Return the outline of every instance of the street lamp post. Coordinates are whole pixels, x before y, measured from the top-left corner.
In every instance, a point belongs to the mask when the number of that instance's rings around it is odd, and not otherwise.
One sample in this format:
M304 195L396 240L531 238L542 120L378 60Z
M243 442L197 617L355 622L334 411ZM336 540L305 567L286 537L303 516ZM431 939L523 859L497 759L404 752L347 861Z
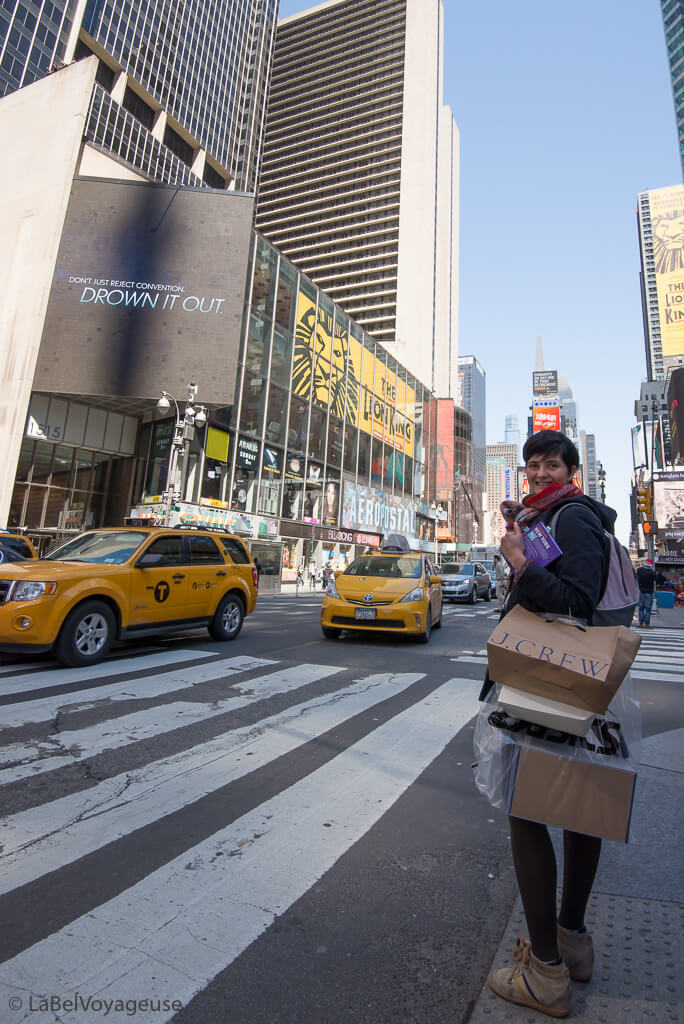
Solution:
M598 466L597 476L600 490L600 499L602 503L605 503L605 499L606 491L605 489L606 473L601 463L599 461Z
M437 531L438 527L437 524L441 521L441 517L444 511L441 504L437 504L433 500L431 506L432 511L435 512L435 567L438 563L438 540Z
M157 403L157 409L161 412L168 412L173 402L175 413L175 423L168 464L166 488L162 496L164 507L164 525L169 526L172 508L175 501L179 501L181 496L180 483L178 478L179 468L183 465L187 452L187 444L194 435L194 427L203 427L207 420L205 406L193 407L198 389L196 383L192 382L187 385L188 396L182 419L179 408L174 396L162 389L160 398Z

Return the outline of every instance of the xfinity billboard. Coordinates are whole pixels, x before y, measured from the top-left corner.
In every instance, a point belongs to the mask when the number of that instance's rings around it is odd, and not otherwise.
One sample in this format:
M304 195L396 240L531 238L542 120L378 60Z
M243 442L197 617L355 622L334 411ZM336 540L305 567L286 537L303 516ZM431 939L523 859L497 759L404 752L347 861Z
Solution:
M224 405L233 404L244 301L253 206L252 197L233 193L163 186L158 184L75 178L73 184L52 285L33 389L74 394L156 399L161 387L181 395L190 379L200 383L202 401Z

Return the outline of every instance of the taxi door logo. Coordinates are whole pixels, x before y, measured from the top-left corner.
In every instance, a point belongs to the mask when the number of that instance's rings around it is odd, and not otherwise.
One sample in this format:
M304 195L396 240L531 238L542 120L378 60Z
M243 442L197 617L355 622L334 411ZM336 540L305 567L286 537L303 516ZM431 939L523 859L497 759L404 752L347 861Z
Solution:
M169 596L170 590L169 584L165 581L159 581L154 588L154 597L156 602L161 603L165 602Z

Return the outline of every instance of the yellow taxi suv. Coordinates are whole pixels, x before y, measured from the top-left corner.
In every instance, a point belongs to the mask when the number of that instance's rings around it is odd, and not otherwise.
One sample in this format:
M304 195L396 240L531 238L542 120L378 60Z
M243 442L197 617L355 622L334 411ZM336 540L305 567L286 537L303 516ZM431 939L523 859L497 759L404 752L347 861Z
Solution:
M344 572L338 573L329 585L322 604L320 621L323 634L328 639L337 639L343 630L371 632L389 632L413 636L422 642L428 643L433 628L441 627L442 605L441 582L430 561L424 554L406 552L393 545L389 545L376 552L365 554L354 560Z
M239 538L229 534L171 528L124 527L86 532L66 542L44 558L0 565L0 651L32 654L52 650L61 663L74 666L95 664L106 657L114 640L159 634L205 626L215 641L231 641L239 635L245 617L256 608L258 575L247 549Z
M37 558L37 553L31 541L20 534L15 533L9 530L0 530L0 563L20 561Z

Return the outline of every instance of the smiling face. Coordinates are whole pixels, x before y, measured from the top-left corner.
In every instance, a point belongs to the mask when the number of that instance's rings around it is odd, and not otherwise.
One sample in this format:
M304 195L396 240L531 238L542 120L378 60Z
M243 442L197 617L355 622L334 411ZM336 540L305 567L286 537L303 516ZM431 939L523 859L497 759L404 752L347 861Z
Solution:
M526 464L526 472L531 494L536 494L552 483L557 483L562 485L570 483L577 467L568 467L559 453L532 454Z

